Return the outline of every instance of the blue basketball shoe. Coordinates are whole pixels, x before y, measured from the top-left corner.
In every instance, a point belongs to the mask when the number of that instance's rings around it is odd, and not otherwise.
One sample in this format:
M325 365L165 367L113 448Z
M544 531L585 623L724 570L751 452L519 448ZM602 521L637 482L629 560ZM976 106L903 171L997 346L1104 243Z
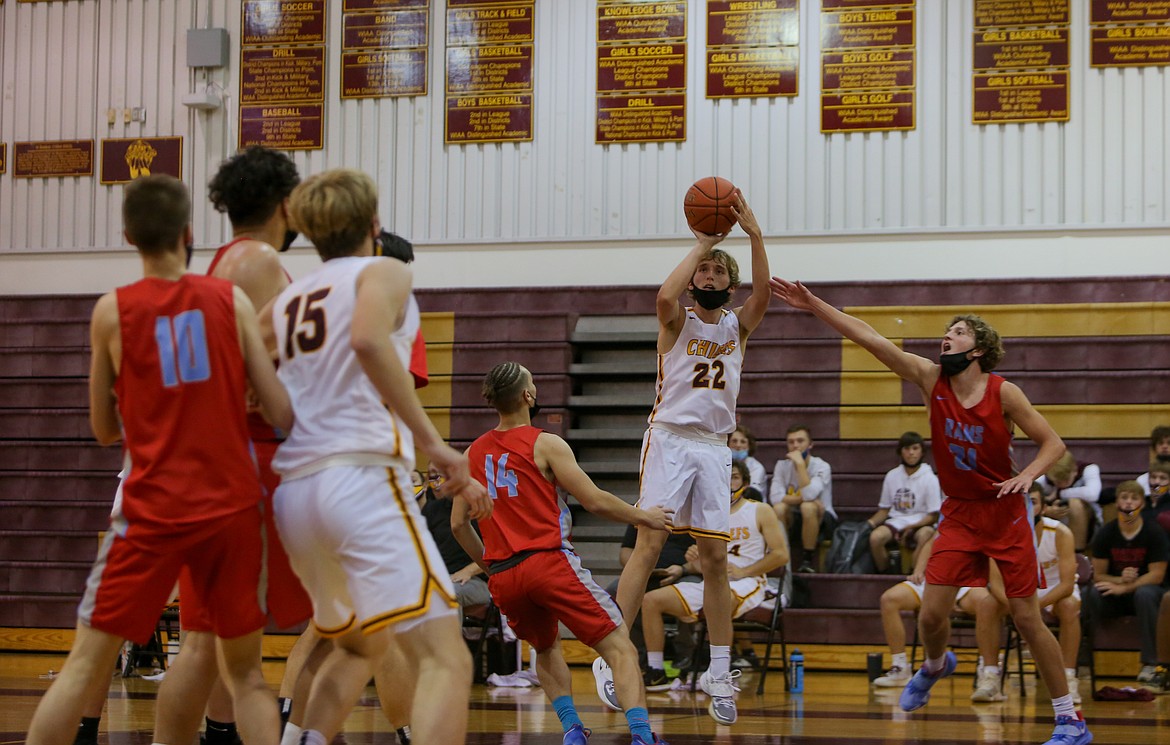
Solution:
M929 701L931 688L939 680L952 674L957 667L957 658L953 651L948 651L945 656L943 669L932 675L926 672L925 666L921 667L905 686L899 700L900 707L907 712L916 710L922 707Z
M1093 741L1093 735L1087 728L1086 724L1080 717L1058 716L1052 736L1044 745L1086 745Z

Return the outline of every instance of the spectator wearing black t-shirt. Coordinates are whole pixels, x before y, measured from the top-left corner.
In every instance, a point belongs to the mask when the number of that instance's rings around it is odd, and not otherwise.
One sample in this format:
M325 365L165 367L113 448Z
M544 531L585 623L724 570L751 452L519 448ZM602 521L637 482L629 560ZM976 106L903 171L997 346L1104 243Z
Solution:
M428 486L420 500L421 511L446 567L452 579L460 609L470 606L487 604L490 600L490 594L486 580L480 568L473 562L454 537L450 525L453 500L437 498ZM478 527L473 522L473 527L478 533Z
M1154 678L1157 663L1156 642L1157 620L1167 565L1170 560L1170 540L1158 526L1143 520L1144 489L1135 481L1125 481L1115 489L1119 518L1103 526L1092 542L1092 559L1094 570L1094 584L1088 589L1084 603L1090 623L1097 624L1103 618L1132 615L1138 616L1142 667L1137 680L1144 683Z

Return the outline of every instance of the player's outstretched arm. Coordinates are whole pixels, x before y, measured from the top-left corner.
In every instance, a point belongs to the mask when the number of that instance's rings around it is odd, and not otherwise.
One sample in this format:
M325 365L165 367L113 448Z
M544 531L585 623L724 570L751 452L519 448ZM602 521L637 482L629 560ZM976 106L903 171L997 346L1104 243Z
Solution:
M92 355L89 380L90 426L99 444L106 445L119 441L122 437L114 388L115 380L117 376L115 368L115 353L120 359L120 330L116 293L108 293L100 298L92 313L90 331Z
M468 504L460 495L453 498L450 526L453 534L459 544L468 555L485 573L489 570L483 560L484 548L481 538L471 526L470 509Z
M701 259L713 247L724 239L725 235L705 235L692 230L697 240L695 245L667 277L659 291L656 298L656 313L660 326L678 332L684 310L678 299L687 289L693 278Z
M769 283L773 295L795 309L808 311L850 340L863 347L894 373L928 393L939 375L940 369L938 365L923 357L906 352L881 335L867 323L833 307L816 296L800 282L791 282L778 277L772 277Z
M741 193L737 191L731 205L732 211L737 218L738 223L749 237L751 248L752 274L752 293L737 313L741 329L741 336L744 340L750 335L763 319L771 299L771 293L769 285L770 271L767 255L759 224L753 212Z
M547 432L542 432L535 443L534 452L538 465L553 473L556 483L574 496L590 512L606 519L658 530L669 530L672 526L670 513L659 508L642 511L609 492L600 489L580 467L572 451L564 440L558 436Z
M447 446L423 409L416 395L412 378L402 364L391 342L391 334L397 329L411 289L411 273L407 266L399 261L386 258L372 262L360 273L356 282L356 296L351 329L351 346L363 370L386 403L403 421L414 435L418 447L446 479L439 491L446 498L460 493L467 499L474 520L490 515L492 506L484 486L473 481L470 477L466 455Z
M290 430L294 421L294 414L289 395L277 377L274 365L262 339L258 320L251 302L244 290L237 286L233 288L236 321L248 378L259 402L263 416L272 425L286 431Z
M1031 484L1048 470L1064 453L1066 448L1062 440L1046 419L1035 409L1018 385L1006 381L1002 384L1000 393L1003 411L1009 420L1015 424L1034 442L1039 446L1035 458L1014 477L998 484L1000 487L999 496L1016 492L1026 493Z

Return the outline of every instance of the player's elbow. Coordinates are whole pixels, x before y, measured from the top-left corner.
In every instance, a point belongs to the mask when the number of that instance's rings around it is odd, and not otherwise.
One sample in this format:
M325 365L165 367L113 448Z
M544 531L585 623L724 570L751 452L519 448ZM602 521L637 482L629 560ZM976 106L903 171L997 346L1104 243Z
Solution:
M121 433L120 428L116 425L96 420L91 420L91 428L98 443L103 446L111 445L121 440Z

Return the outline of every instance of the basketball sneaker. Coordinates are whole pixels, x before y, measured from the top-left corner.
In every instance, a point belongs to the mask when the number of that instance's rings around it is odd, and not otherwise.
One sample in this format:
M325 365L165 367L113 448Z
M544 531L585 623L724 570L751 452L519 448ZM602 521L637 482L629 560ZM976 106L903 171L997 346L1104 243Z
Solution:
M1158 666L1152 678L1146 683L1142 685L1144 689L1159 695L1170 693L1170 668L1163 666Z
M1157 669L1155 665L1143 665L1136 679L1138 683L1146 683L1153 679Z
M710 715L718 724L731 725L737 720L737 710L734 695L740 689L732 682L741 675L741 671L733 670L728 673L718 677L712 676L709 671L704 672L699 679L699 686L710 698L708 709Z
M591 734L591 730L583 727L583 724L575 724L569 730L564 733L563 741L563 745L586 745L587 741Z
M883 676L876 678L873 682L874 686L883 688L902 687L911 679L911 670L894 664Z
M999 673L985 671L980 673L976 688L970 697L971 701L978 703L988 703L1006 700L1006 697L1001 690Z
M957 659L953 651L948 651L945 656L943 669L932 675L927 672L925 666L921 667L905 686L899 700L900 707L907 712L916 710L922 707L929 701L931 688L939 680L952 674L957 666Z
M664 670L659 669L649 668L643 672L644 687L647 692L656 692L668 690L672 687L672 680L668 678Z
M1063 716L1058 716L1052 736L1044 745L1086 745L1093 741L1093 736L1078 711L1077 717Z
M603 704L615 712L623 710L617 698L611 670L603 658L599 657L594 660L592 667L597 693Z
M665 741L660 739L657 734L653 734L653 740L651 743L646 741L637 735L634 735L630 745L670 745Z

